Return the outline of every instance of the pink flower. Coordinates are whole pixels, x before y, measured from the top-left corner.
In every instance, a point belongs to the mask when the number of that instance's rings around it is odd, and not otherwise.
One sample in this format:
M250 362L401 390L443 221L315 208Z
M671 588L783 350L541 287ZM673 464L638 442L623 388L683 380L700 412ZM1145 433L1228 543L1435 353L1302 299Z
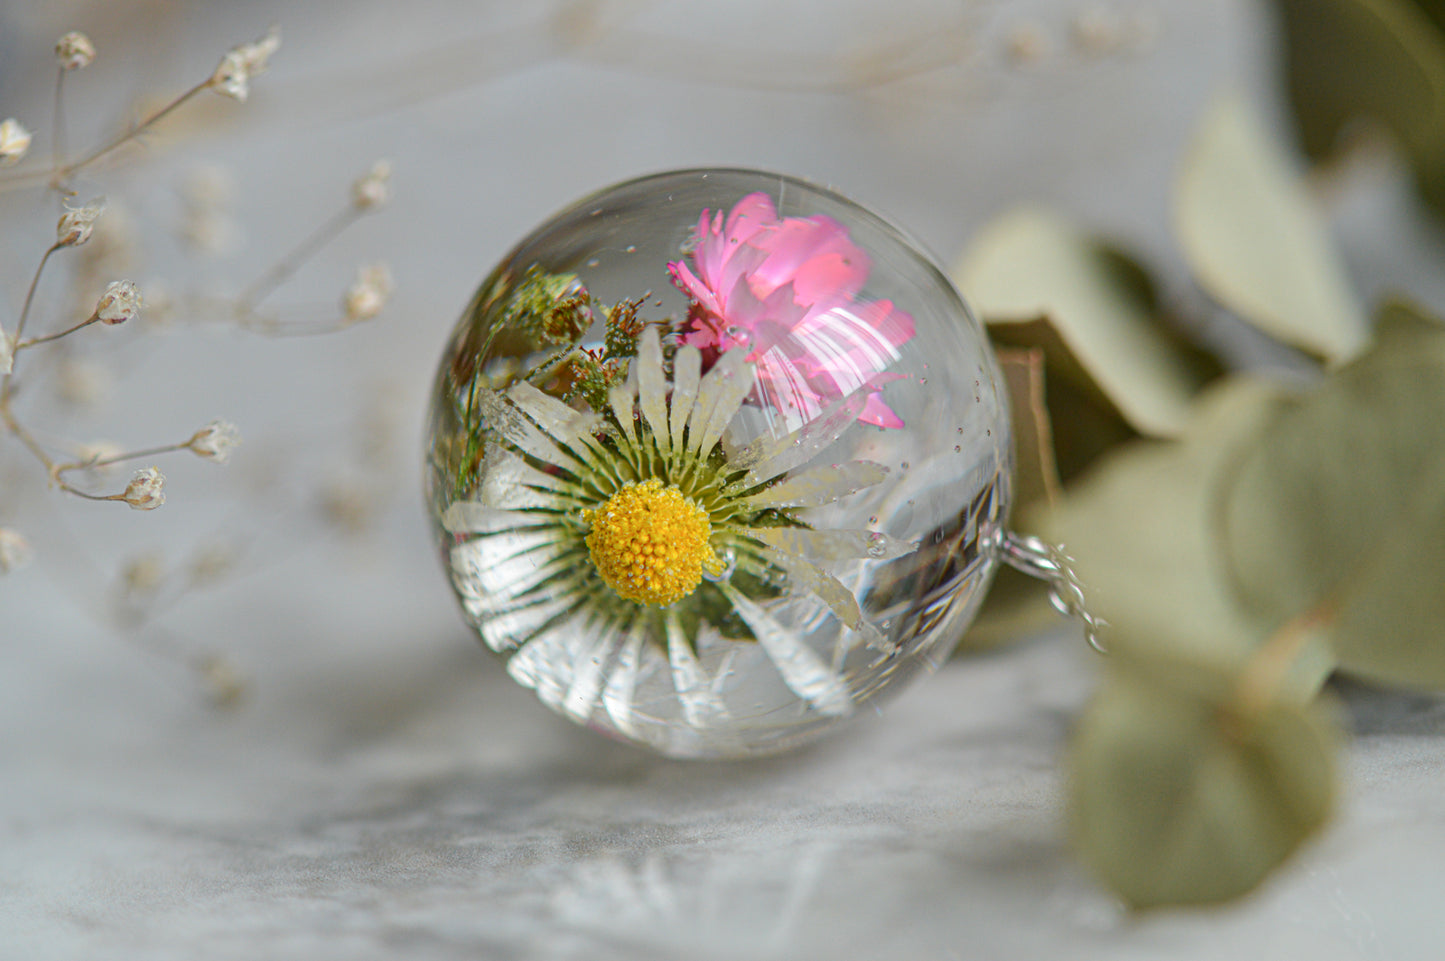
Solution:
M750 348L748 360L756 365L756 400L761 408L782 413L789 431L815 418L826 406L861 389L870 393L858 420L884 427L903 427L903 421L878 396L884 384L904 375L884 373L900 356L898 348L914 336L913 318L886 300L860 302L854 299L866 282L872 265L869 256L852 242L845 227L825 215L780 220L769 196L754 192L738 202L724 220L722 212L703 211L695 234L691 268L681 260L667 265L674 283L693 300L682 342L700 348L707 360L736 347Z

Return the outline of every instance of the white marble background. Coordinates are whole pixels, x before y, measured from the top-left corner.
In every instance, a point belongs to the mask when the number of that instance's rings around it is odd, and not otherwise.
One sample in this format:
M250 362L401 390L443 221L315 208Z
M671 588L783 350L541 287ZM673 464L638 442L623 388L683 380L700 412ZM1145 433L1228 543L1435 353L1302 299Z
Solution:
M1272 51L1266 10L1249 2L803 2L340 3L12 2L0 10L0 113L48 123L48 44L65 28L90 30L102 57L70 86L72 139L87 141L144 92L178 90L209 72L221 50L281 22L286 41L248 105L203 104L142 161L85 183L128 209L150 251L136 278L235 289L343 201L348 181L381 155L396 162L396 201L318 258L275 303L325 313L359 261L388 259L399 284L393 308L371 325L329 337L274 341L220 328L104 331L120 380L96 412L52 411L47 428L135 441L184 435L218 413L239 423L247 439L230 467L171 460L169 502L152 516L60 499L14 460L5 462L0 523L26 526L40 554L34 566L0 583L0 958L1141 958L1419 959L1438 957L1445 875L1445 701L1348 689L1355 734L1339 821L1251 900L1226 910L1126 916L1069 856L1061 827L1060 751L1093 681L1090 657L1068 629L986 657L954 662L873 717L800 755L723 766L666 762L580 731L538 706L463 629L429 545L418 493L420 429L431 368L454 318L489 265L536 222L581 193L634 173L691 164L772 166L832 184L901 221L946 259L990 216L1023 199L1053 203L1126 240L1186 291L1168 227L1168 183L1191 124L1211 95L1230 84L1271 96ZM1445 308L1445 238L1414 211L1397 171L1364 169L1333 195L1334 224L1363 295L1400 287ZM172 564L216 536L243 547L236 575L213 590L186 597L141 632L117 631L103 616L116 565L144 550ZM181 211L176 184L200 163L232 171L242 241L225 261L192 263L171 239ZM0 201L0 274L7 327L50 228L53 200L10 196ZM209 707L192 677L139 644L223 651L249 676L248 701L231 713ZM345 483L371 511L363 531L340 534L313 509L321 488ZM1130 49L1103 54L1074 38L1074 24L1102 12L1145 31ZM865 81L898 67L938 67L882 86ZM1020 37L1042 43L1033 62L1009 55ZM41 290L41 308L63 302L60 283Z

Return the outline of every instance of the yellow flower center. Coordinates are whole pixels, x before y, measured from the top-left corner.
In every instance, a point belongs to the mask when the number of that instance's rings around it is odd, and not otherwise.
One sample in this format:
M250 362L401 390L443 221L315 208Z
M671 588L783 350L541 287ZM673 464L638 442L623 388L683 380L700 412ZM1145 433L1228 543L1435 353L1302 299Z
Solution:
M607 584L622 598L642 604L667 606L690 594L698 586L704 570L718 574L725 567L710 546L711 525L708 513L674 487L666 487L656 478L639 484L627 484L596 510L583 511L582 520L592 528L585 539L592 561Z

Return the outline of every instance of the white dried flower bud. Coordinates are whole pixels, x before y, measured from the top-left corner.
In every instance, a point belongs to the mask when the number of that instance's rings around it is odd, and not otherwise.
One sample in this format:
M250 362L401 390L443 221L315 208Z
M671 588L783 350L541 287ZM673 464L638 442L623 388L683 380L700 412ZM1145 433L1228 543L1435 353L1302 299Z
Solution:
M97 304L95 312L100 321L110 325L118 325L134 318L139 314L141 307L141 295L135 283L128 280L110 282Z
M192 436L187 445L190 450L204 458L222 464L228 460L231 450L240 443L239 431L234 425L226 421L218 419L212 421Z
M389 269L383 264L372 264L359 269L356 281L346 292L342 302L347 322L355 322L369 319L377 315L385 305L391 294L393 285Z
M93 62L96 54L95 47L88 36L78 31L72 31L62 36L57 42L55 50L57 61L63 70L70 71L85 68Z
M222 58L209 81L209 86L221 94L241 102L245 101L249 94L249 81L264 71L270 58L280 46L280 29L273 26L265 37L250 43L241 44L227 52Z
M0 330L0 375L12 373L13 364L13 349L14 345L13 338L2 330Z
M136 472L121 498L135 510L152 510L162 505L165 500L164 487L165 479L157 467L151 467Z
M91 238L95 222L105 208L104 200L95 200L80 208L66 208L58 223L57 230L57 246L72 247L81 245Z
M32 134L13 118L8 118L0 122L0 166L12 166L22 159L31 146Z
M358 209L367 210L379 207L387 203L391 197L390 180L392 165L390 161L383 159L376 162L368 173L354 182L352 190L353 203Z
M33 552L27 539L19 533L9 528L0 528L0 574L7 574L27 566L33 558Z

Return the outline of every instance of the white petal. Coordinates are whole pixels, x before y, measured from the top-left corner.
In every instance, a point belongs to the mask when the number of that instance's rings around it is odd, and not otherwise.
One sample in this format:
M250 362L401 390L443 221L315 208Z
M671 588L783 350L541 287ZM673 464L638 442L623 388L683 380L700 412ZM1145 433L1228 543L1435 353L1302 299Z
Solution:
M565 714L580 722L586 722L599 702L600 695L606 674L605 669L622 641L609 627L599 631L590 625L583 629L595 635L591 642L574 646L575 656L570 668L572 679L562 705Z
M507 396L549 435L569 447L575 447L585 438L590 438L599 420L597 414L576 410L524 381L519 381L507 389Z
M868 399L868 392L857 392L832 405L817 417L782 438L764 437L742 449L732 462L732 466L750 468L738 489L748 489L780 475L804 463L829 446L856 422Z
M630 375L628 384L615 386L610 389L608 394L609 400L615 419L632 447L637 447L638 441L634 427L634 408L635 394L631 387L632 378Z
M673 386L670 404L670 428L674 446L680 449L683 445L685 427L696 402L699 388L701 356L696 347L684 345L677 350L674 357Z
M720 696L714 691L706 674L702 669L675 612L669 611L666 622L668 660L671 668L674 687L682 705L685 720L692 727L701 731L721 732L731 721L730 715Z
M452 534L494 534L536 527L557 528L558 518L551 513L496 509L477 501L459 501L450 505L442 515L441 522L444 529Z
M837 579L807 559L770 548L764 547L761 552L766 559L786 571L796 590L811 592L826 604L842 624L861 635L868 646L878 650L889 650L890 646L880 631L864 617L854 594Z
M645 635L645 628L639 623L629 633L623 642L615 664L609 675L601 696L603 705L614 726L624 735L635 738L639 735L633 720L633 701Z
M666 381L662 366L663 360L658 332L655 327L646 326L638 342L638 354L631 366L637 372L639 405L660 449L666 455L671 449L666 398Z
M857 558L890 559L905 555L917 549L917 544L874 531L838 530L816 530L801 528L748 528L742 530L746 535L787 553L822 562L836 561Z
M747 510L782 507L817 507L832 503L864 488L878 484L886 478L888 471L887 467L868 461L850 461L842 464L820 465L791 476L757 493L739 499L738 503Z
M803 641L797 634L784 626L727 582L720 582L720 586L776 667L789 689L822 713L834 716L846 716L853 711L854 706L851 694L841 676L831 670Z
M743 348L726 351L700 381L696 403L690 421L693 440L688 444L699 457L707 456L737 412L753 384L754 367L746 362L746 352Z
M479 389L476 393L479 408L488 428L522 451L546 463L556 465L578 476L586 474L586 468L569 454L565 453L515 407L495 392L488 389Z
M485 643L493 650L504 651L517 647L519 638L525 639L533 637L546 630L561 616L580 603L579 592L574 592L554 596L502 613L493 613L480 620L478 630Z
M585 636L585 617L578 615L529 639L507 662L508 673L520 684L535 691L539 699L555 710L563 711L568 689L562 683L570 674L577 655L578 640Z
M583 498L576 482L570 478L537 470L515 454L493 441L487 454L487 460L482 470L482 484L477 493L477 503L491 508L509 510L525 510L533 508L555 508L577 506Z

